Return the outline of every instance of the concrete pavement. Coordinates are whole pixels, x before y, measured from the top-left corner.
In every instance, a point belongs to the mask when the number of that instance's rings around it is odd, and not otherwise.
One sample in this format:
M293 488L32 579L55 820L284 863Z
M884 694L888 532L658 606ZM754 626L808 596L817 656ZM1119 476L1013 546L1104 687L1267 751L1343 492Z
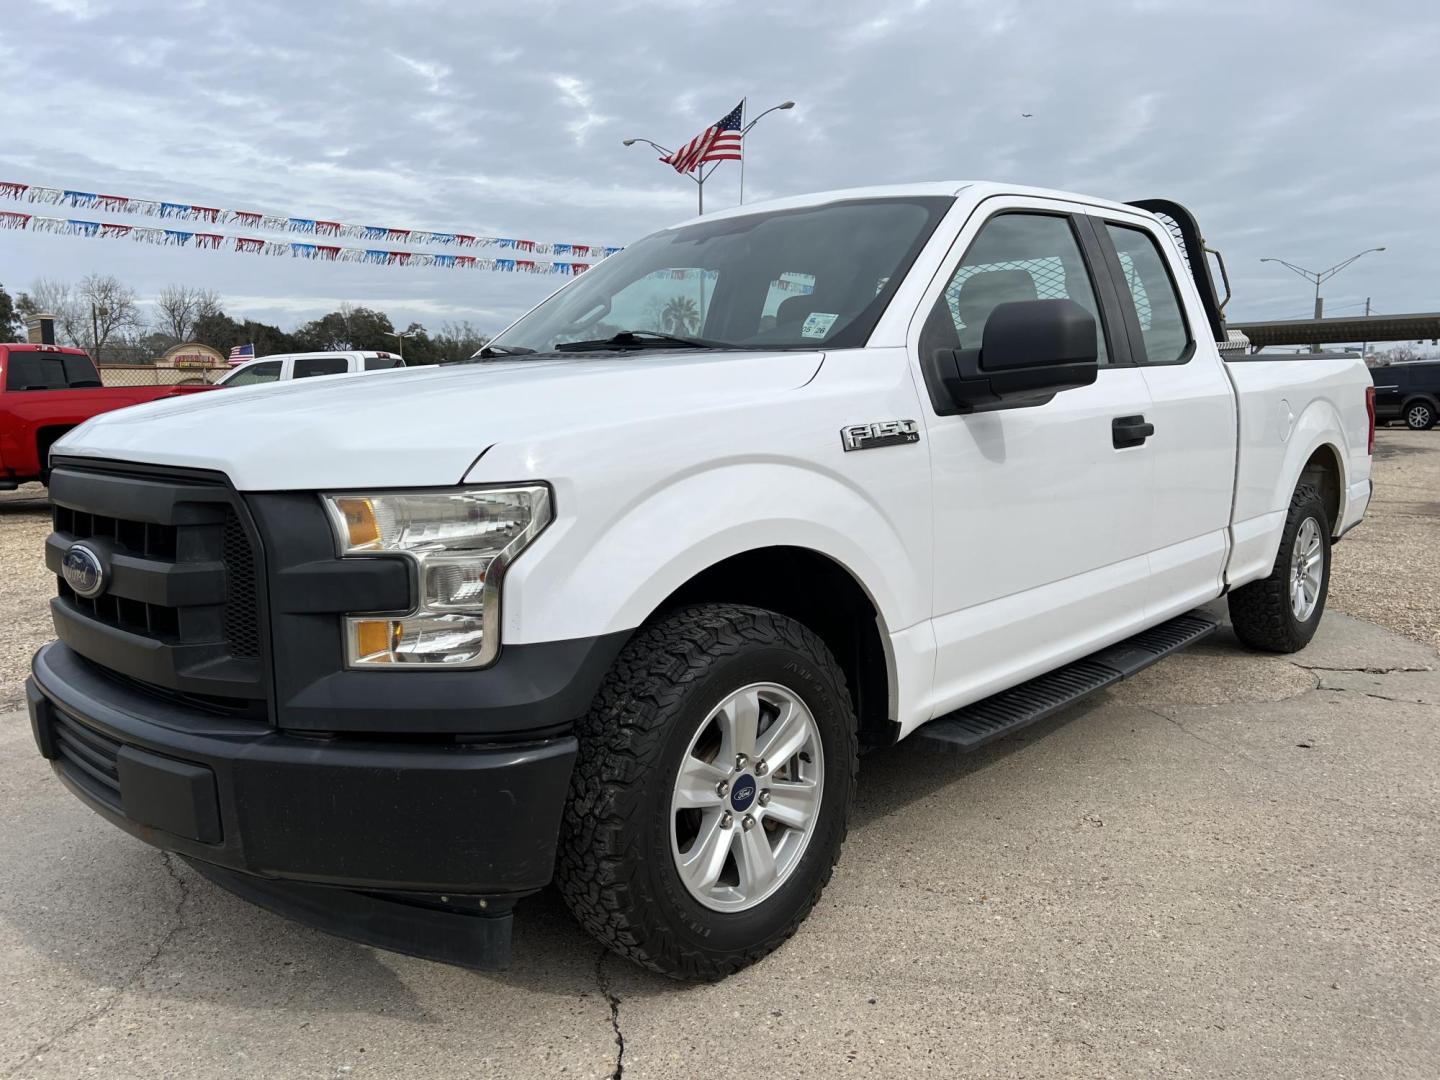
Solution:
M488 976L374 951L300 927L227 896L186 868L109 827L65 792L34 752L22 713L0 719L0 1077L431 1076L746 1076L1075 1077L1079 1076L1434 1077L1440 1070L1440 842L1440 714L1435 652L1370 624L1331 613L1312 647L1290 660L1243 653L1226 633L975 757L948 757L905 744L862 763L858 810L842 862L820 906L794 939L772 957L718 986L672 985L600 952L548 893L521 904L513 969Z

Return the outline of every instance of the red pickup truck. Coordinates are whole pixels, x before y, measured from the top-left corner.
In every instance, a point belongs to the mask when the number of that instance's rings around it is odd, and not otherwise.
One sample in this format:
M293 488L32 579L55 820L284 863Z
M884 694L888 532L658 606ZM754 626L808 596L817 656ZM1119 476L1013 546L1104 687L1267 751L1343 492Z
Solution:
M51 445L69 430L97 414L170 396L212 389L209 385L104 387L94 364L84 350L50 345L0 344L0 490L12 490L26 481L45 479L48 474L47 458Z

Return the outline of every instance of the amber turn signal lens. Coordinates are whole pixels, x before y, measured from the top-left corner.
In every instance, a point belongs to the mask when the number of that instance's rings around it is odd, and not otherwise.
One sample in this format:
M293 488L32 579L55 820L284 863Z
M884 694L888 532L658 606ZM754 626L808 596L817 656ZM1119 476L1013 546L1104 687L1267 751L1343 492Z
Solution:
M356 620L353 626L355 637L356 650L361 658L389 654L399 642L401 627L399 623L386 619L373 619L369 620Z
M380 538L380 531L371 500L363 498L337 498L334 503L342 515L346 525L348 537L348 548L353 549L360 548L378 542Z

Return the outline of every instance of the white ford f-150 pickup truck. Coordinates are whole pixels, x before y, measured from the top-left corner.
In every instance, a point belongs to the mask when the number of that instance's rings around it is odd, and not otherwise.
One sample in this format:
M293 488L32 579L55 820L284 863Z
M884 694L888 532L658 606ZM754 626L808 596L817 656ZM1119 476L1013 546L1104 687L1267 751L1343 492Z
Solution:
M27 691L36 742L63 782L98 814L254 902L373 944L481 968L507 963L515 901L554 881L583 926L623 956L679 978L718 978L765 955L797 929L828 882L846 832L861 751L913 737L940 751L973 749L1119 679L1214 629L1198 606L1226 595L1236 634L1252 648L1302 649L1324 613L1332 543L1362 519L1370 495L1371 383L1359 361L1232 355L1205 248L1191 215L1173 203L1126 204L1053 191L959 181L825 193L718 212L648 236L593 268L515 322L469 363L203 394L101 415L66 436L52 451L54 641L37 652Z

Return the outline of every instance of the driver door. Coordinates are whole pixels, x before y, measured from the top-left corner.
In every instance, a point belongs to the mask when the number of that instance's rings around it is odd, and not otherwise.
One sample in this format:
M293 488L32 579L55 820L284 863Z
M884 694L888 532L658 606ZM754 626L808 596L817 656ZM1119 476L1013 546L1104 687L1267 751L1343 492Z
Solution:
M1094 384L1058 393L1044 405L959 415L937 415L925 393L934 513L933 624L937 647L932 717L944 713L1067 662L1136 631L1145 620L1153 476L1151 457L1144 445L1116 448L1112 424L1118 418L1144 415L1151 403L1142 372L1129 363L1128 345L1114 308L1113 288L1107 277L1098 289L1094 268L1104 268L1082 215L1088 208L1039 199L1009 198L984 202L962 231L928 294L914 350L979 346L989 311L1008 301L1069 298L1096 316L1100 370Z

